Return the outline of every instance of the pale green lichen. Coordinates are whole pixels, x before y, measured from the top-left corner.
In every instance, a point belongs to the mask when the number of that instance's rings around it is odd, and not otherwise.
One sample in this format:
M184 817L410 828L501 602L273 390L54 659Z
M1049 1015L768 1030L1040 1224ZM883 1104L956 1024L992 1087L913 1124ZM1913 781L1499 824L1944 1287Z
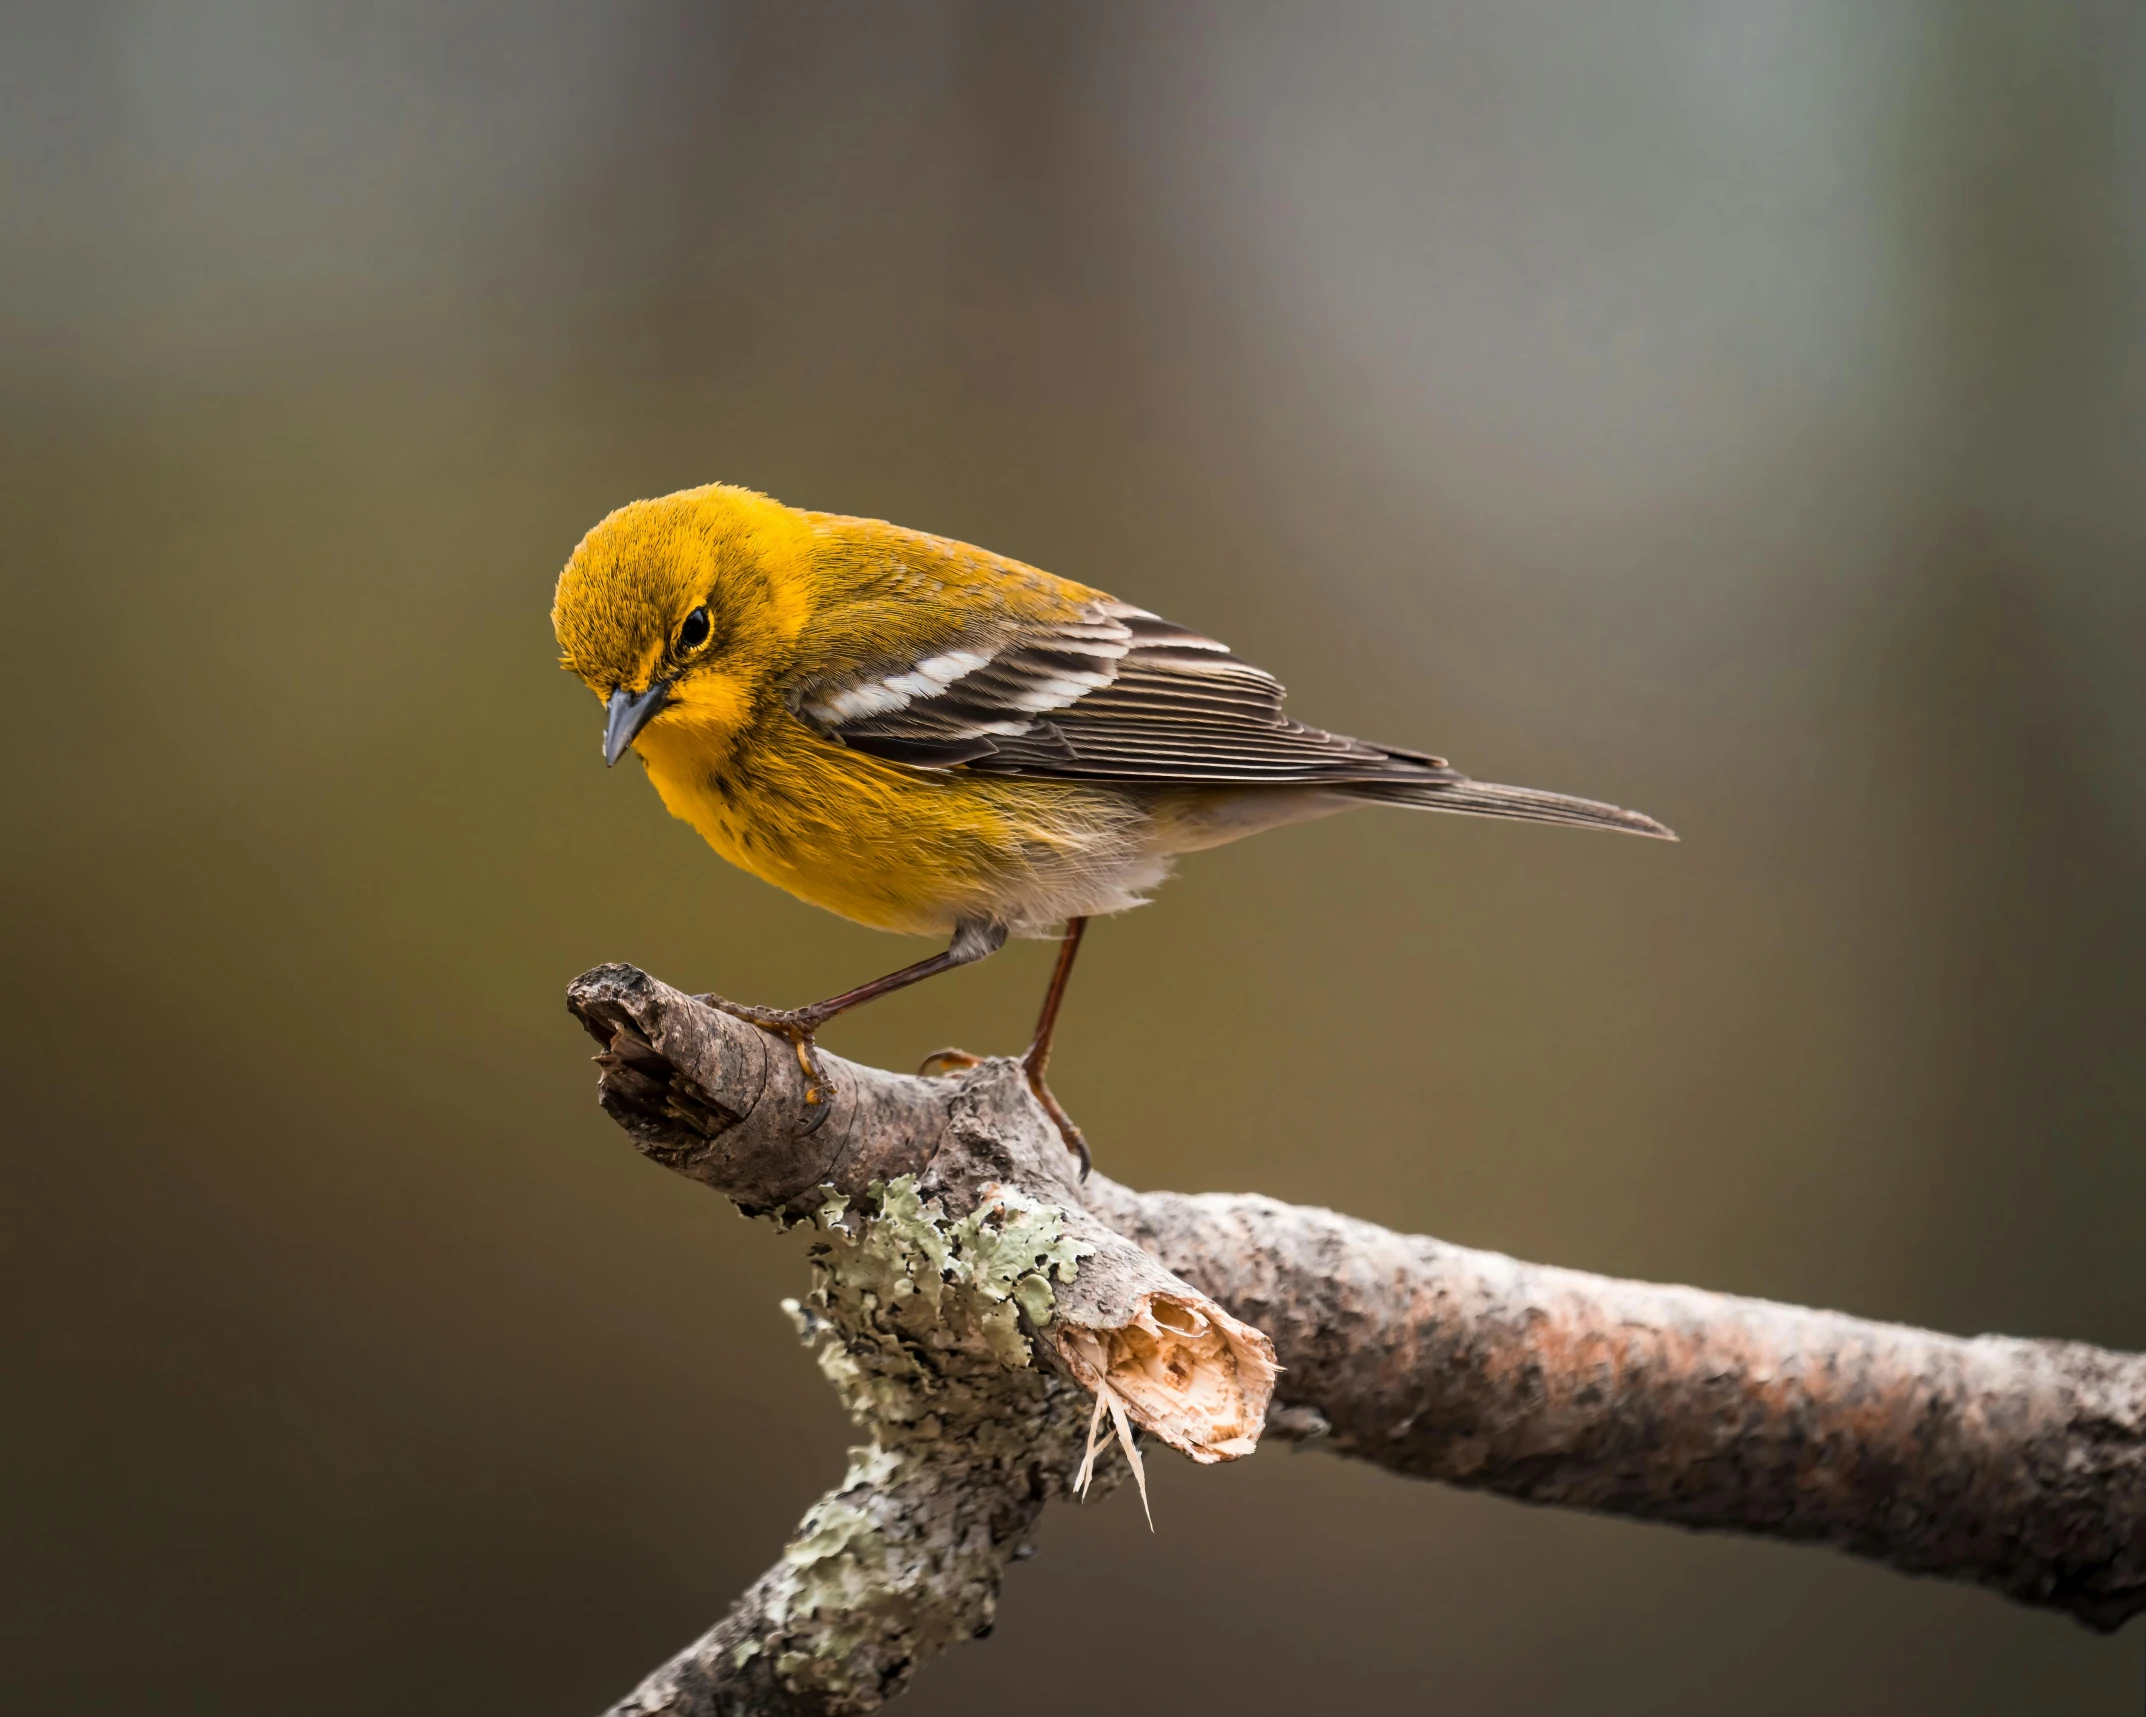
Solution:
M1040 1331L1056 1306L1052 1282L1068 1283L1091 1245L1066 1233L1063 1212L1006 1188L961 1219L949 1219L937 1200L921 1201L913 1175L875 1186L856 1211L842 1194L830 1194L815 1220L827 1240L814 1250L815 1286L803 1302L784 1302L803 1338L817 1345L819 1362L853 1417L881 1437L943 1434L930 1428L950 1413L981 1406L968 1385L990 1379L990 1407L1002 1407L999 1368L1027 1369L1033 1363L1022 1321ZM986 1356L996 1364L973 1369Z
M1068 1473L1089 1411L1086 1393L1034 1364L1029 1339L1050 1324L1057 1294L1094 1246L1068 1233L1064 1211L1006 1188L954 1219L907 1175L852 1199L830 1192L814 1216L813 1288L785 1306L868 1443L852 1449L843 1484L808 1511L765 1593L768 1627L755 1642L774 1654L775 1673L795 1690L811 1689L844 1709L869 1710L900 1685L915 1662L990 1624L1006 1547L998 1541L1012 1513L1035 1507L1037 1473Z

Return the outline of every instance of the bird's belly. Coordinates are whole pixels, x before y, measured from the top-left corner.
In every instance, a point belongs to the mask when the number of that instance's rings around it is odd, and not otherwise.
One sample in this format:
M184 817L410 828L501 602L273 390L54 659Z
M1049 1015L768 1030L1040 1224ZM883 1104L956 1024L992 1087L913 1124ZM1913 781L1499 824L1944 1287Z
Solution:
M671 812L692 825L729 862L805 900L868 926L911 934L948 934L963 920L993 921L1019 932L1040 932L1062 919L1124 910L1163 877L1168 863L1147 807L1130 795L1102 787L907 769L815 740L789 749L732 755L718 770L668 756L660 745L645 751L651 777Z

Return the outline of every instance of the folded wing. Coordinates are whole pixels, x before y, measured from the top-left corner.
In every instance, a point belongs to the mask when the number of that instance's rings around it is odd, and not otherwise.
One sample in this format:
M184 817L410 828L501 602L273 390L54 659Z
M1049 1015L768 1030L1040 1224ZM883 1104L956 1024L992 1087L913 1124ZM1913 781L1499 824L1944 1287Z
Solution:
M1235 657L1225 645L1129 605L1102 598L1078 604L1063 614L1012 621L990 634L974 632L916 659L883 662L797 687L791 707L809 726L853 749L910 766L1068 779L1226 784L1458 783L1468 779L1435 757L1387 748L1313 728L1283 714L1284 688L1272 675Z

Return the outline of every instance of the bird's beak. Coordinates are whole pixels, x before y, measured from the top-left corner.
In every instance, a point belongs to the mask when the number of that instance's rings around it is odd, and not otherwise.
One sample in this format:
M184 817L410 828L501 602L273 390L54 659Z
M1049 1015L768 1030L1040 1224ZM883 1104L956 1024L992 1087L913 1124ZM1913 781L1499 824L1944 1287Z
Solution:
M645 726L664 706L670 690L669 682L658 677L643 692L635 693L622 686L614 690L608 701L604 751L606 767L614 765Z

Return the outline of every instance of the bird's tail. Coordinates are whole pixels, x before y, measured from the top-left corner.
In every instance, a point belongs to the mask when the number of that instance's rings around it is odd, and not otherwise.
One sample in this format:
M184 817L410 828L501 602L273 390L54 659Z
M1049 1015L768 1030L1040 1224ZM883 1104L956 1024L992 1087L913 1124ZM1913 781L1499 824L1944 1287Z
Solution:
M1376 781L1350 785L1346 792L1361 800L1439 811L1612 830L1674 841L1677 837L1669 828L1642 813L1591 800L1529 788L1462 779L1442 782Z

